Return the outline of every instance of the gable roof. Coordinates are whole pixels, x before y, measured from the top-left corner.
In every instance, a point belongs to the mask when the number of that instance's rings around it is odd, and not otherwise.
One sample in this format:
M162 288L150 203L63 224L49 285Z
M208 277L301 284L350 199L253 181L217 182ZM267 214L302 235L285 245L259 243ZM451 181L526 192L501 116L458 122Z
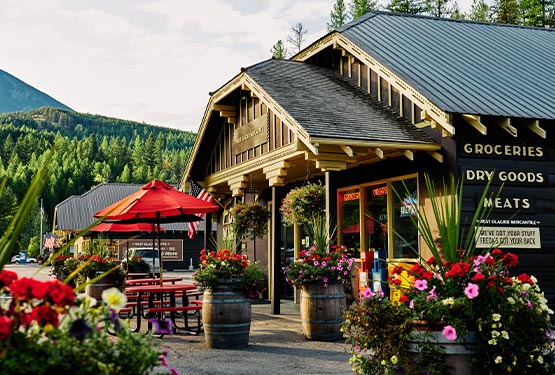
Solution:
M370 95L348 81L335 71L310 64L297 61L276 59L265 61L245 69L246 73L303 127L311 138L332 138L384 142L436 144L429 136L376 101Z
M74 195L69 197L57 205L55 208L54 220L55 230L74 231L80 231L88 227L95 221L94 214L106 207L136 192L143 184L109 183L103 183L94 187L82 195ZM167 223L163 224L166 231L187 231L187 223ZM204 230L204 224L201 220L198 230Z
M339 33L382 64L444 111L454 113L542 119L555 119L555 96L552 91L555 86L555 60L552 53L555 49L555 30L455 20L386 12L373 12L337 29Z

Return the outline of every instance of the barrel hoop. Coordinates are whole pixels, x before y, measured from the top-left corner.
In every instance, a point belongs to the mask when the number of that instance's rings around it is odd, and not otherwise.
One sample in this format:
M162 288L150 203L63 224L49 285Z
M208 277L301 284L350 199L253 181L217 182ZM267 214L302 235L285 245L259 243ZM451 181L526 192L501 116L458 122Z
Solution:
M303 318L302 323L322 324L333 324L342 323L345 321L342 319L338 319L320 320L304 319Z
M245 299L227 299L223 300L205 299L203 301L204 304L222 304L241 303L245 303L249 301Z
M302 294L301 297L309 299L340 299L345 298L345 294L309 294L311 295L306 294Z
M246 327L250 327L251 323L249 320L249 322L230 324L214 324L203 322L203 326L206 328L227 328Z

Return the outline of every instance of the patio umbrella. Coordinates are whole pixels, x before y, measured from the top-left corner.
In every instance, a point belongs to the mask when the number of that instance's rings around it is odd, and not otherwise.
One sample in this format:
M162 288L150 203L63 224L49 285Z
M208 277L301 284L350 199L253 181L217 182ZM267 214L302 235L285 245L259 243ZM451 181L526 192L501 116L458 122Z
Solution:
M202 200L180 191L165 182L156 179L144 185L136 192L94 214L95 218L102 218L105 223L111 222L124 224L135 223L154 223L157 227L155 233L159 233L160 229L160 223L200 221L200 218L195 214L203 214L216 211L220 208L216 205ZM160 244L160 237L158 234L158 244L160 263L160 278L162 282L162 264ZM155 246L153 242L153 251Z
M91 231L103 233L108 232L125 233L148 232L148 233L156 231L155 225L148 223L135 223L125 224L113 222L103 222L90 229ZM160 228L161 231L165 231L165 228L161 227Z

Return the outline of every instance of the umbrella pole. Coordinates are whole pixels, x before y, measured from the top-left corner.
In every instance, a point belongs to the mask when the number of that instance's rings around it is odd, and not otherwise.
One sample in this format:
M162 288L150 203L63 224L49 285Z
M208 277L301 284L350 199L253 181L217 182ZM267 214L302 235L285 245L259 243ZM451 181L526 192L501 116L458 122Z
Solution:
M160 213L158 212L157 211L156 216L157 231L156 233L158 240L159 261L160 267L160 285L164 284L163 283L163 273L162 254L162 250L160 244Z

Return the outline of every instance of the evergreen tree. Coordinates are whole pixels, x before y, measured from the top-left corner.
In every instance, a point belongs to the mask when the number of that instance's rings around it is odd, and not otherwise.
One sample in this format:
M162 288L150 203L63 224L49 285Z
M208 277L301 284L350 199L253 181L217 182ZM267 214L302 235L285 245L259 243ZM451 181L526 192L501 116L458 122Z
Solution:
M426 5L424 0L391 0L391 2L386 5L386 9L390 11L395 12L413 14L423 14L426 9Z
M131 183L132 181L132 176L131 171L128 164L125 164L121 175L119 179L120 182L125 183Z
M1 158L4 163L7 164L11 158L12 155L15 149L15 143L13 139L11 134L8 134L3 144L0 155Z
M454 5L451 0L426 0L426 13L431 16L449 18L453 12L457 10L456 2Z
M296 53L300 52L302 47L302 43L305 42L304 37L308 31L309 30L305 29L301 22L296 24L296 25L291 28L291 30L292 34L289 35L287 41L292 45L294 49L294 53Z
M522 22L523 25L540 27L553 26L555 11L555 0L521 0L518 4Z
M283 43L282 40L278 40L274 45L270 51L270 54L271 52L273 58L280 59L284 59L288 56L287 55L288 52Z
M466 17L468 19L474 21L487 22L491 22L491 14L489 6L485 2L485 0L474 0L469 12Z
M5 185L3 189L0 192L0 233L4 233L8 227L9 224L13 218L17 210L18 204L17 196L9 185Z
M352 20L358 19L367 13L374 11L379 9L377 0L353 0L350 5L350 15Z
M519 11L518 4L516 0L497 0L494 6L496 17L495 21L498 23L507 24L519 24Z
M327 30L330 32L340 27L349 22L347 10L345 4L343 0L336 0L336 1L330 14L330 21L327 25Z

